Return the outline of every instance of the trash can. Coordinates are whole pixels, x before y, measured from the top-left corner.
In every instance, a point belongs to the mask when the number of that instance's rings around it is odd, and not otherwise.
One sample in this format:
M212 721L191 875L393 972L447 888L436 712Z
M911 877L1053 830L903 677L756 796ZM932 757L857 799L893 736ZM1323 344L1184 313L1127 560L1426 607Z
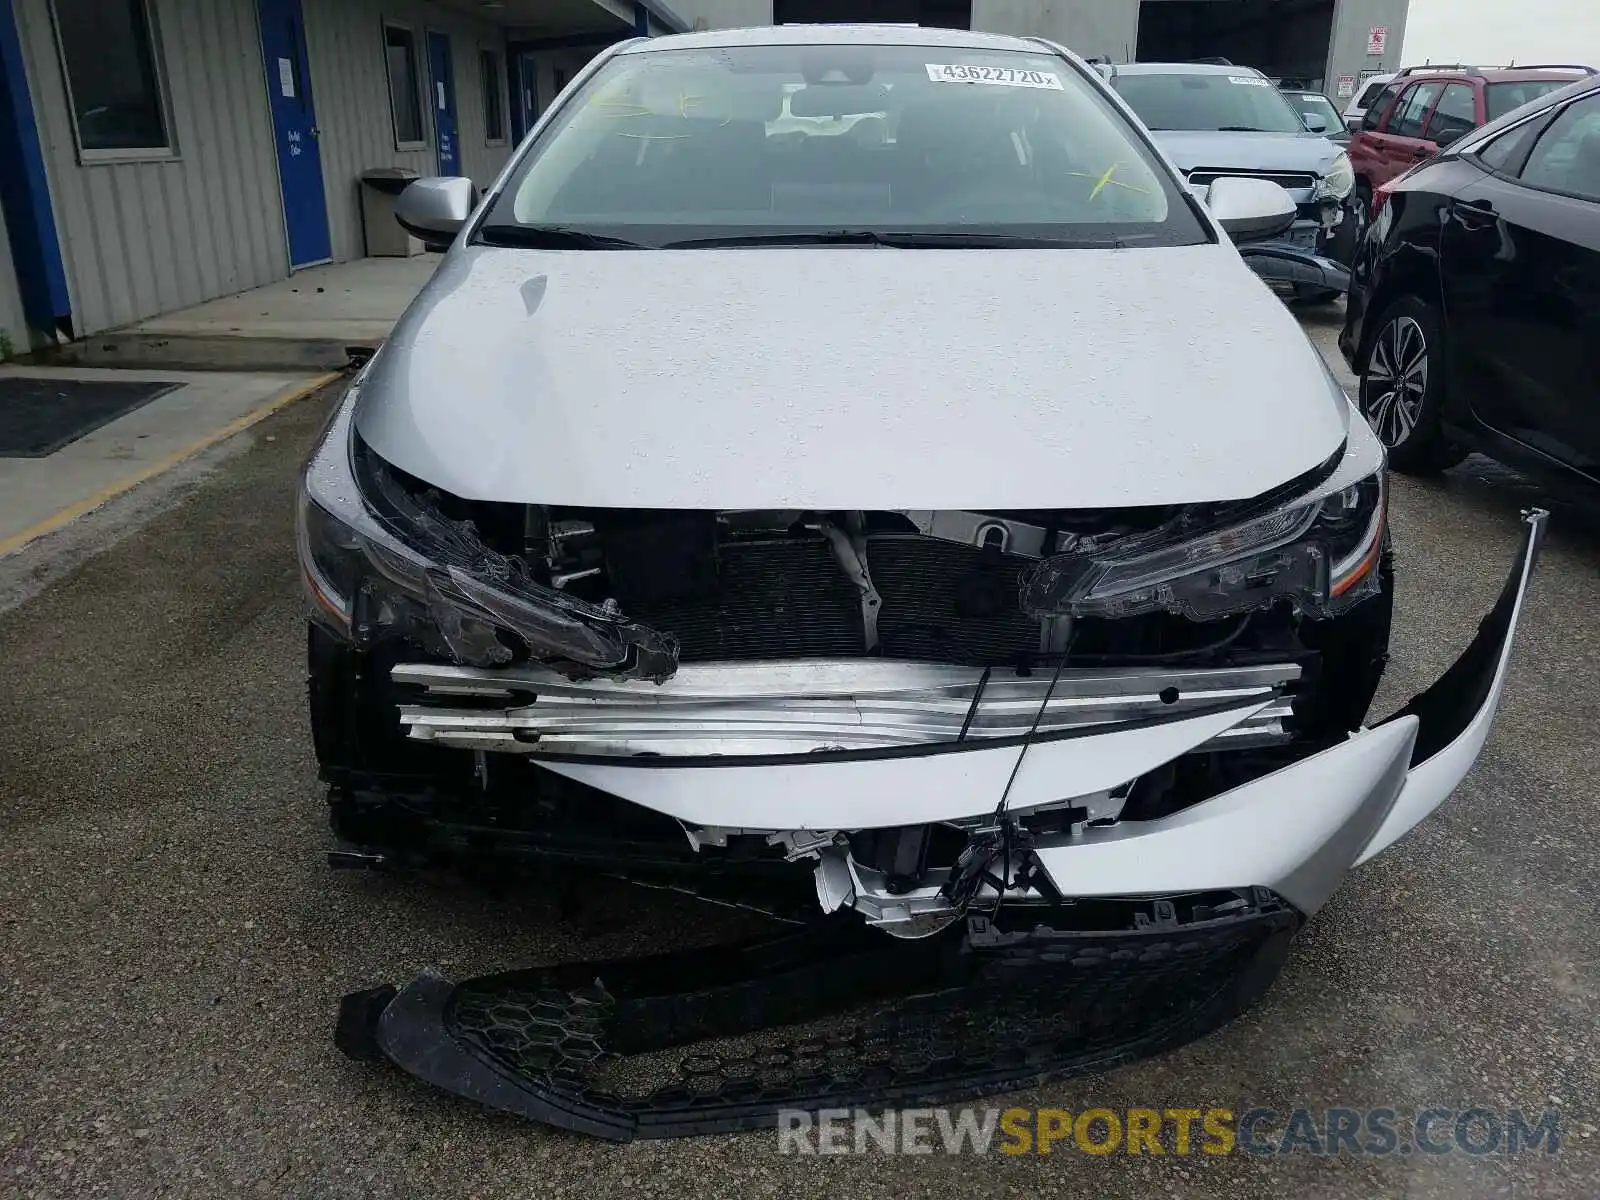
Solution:
M421 254L424 248L421 242L400 226L394 215L395 202L410 182L419 178L421 173L406 167L371 168L361 174L359 185L367 256L408 257Z

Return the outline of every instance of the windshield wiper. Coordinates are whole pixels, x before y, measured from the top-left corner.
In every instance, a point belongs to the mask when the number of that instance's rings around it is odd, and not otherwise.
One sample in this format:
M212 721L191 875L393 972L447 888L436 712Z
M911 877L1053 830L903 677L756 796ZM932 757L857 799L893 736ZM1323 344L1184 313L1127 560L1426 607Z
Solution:
M778 232L716 236L664 243L663 249L804 245L875 245L899 248L982 248L1003 246L1017 248L1122 248L1123 240L1113 237L1084 239L974 231L920 231L863 229Z
M1217 127L1217 131L1222 132L1280 132L1260 127L1236 125L1226 125Z
M623 238L597 234L562 226L506 224L487 224L477 230L478 239L489 245L526 248L556 248L605 250L646 248L643 244Z

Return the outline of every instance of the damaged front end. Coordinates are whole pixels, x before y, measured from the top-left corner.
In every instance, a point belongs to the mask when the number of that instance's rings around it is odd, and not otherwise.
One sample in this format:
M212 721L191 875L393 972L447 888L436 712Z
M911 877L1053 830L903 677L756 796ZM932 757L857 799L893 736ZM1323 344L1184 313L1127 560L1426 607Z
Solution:
M1292 935L1354 865L1387 847L1440 804L1470 768L1493 720L1545 518L1531 512L1507 587L1467 653L1445 678L1385 723L1364 724L1387 654L1392 600L1382 448L1358 418L1339 453L1313 473L1246 502L1090 511L662 511L490 503L448 496L378 460L352 428L353 395L341 407L307 470L298 531L311 598L311 719L344 863L556 862L692 891L796 921L800 931L776 942L621 964L579 964L452 984L435 974L347 999L340 1042L497 1107L614 1138L726 1128L770 1121L778 1108L944 1100L1108 1062L1187 1039L1226 1019L1268 987ZM703 1070L666 1052L735 1033L759 1044ZM843 1004L856 1032L771 1040L770 1027L825 1020ZM654 1083L611 1078L632 1060Z
M636 876L712 875L767 907L766 889L806 874L822 913L851 908L870 925L901 938L926 937L971 912L1059 895L1040 856L1112 831L1166 818L1335 746L1359 726L1385 662L1391 604L1381 447L1358 421L1349 444L1312 473L1249 501L1108 510L984 511L636 510L470 501L444 494L378 458L353 428L359 382L337 412L305 475L298 525L303 572L313 601L312 722L348 861L428 862L488 848L497 854L598 863Z

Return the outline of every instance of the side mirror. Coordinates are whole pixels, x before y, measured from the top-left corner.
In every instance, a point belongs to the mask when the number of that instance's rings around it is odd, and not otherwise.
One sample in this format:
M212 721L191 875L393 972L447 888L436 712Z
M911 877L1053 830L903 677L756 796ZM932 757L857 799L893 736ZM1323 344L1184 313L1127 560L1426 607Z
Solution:
M475 205L476 189L471 179L460 177L429 177L416 180L409 184L395 202L394 214L399 224L431 250L445 250L470 216Z
M1303 117L1304 124L1309 131L1316 133L1326 133L1328 129L1328 123L1324 116L1314 113L1306 113Z
M1214 181L1207 190L1206 204L1213 216L1234 241L1252 241L1269 239L1285 231L1293 224L1297 214L1297 206L1285 189L1267 180L1245 177L1223 177Z
M1459 129L1442 130L1431 138L1439 149L1444 149L1459 139L1468 131Z

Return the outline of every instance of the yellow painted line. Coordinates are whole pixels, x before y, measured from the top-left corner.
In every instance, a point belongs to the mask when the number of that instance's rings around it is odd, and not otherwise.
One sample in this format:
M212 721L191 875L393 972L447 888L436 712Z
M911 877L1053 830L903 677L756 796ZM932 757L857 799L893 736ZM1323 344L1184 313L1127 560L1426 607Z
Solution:
M89 496L62 509L15 535L0 541L0 556L8 555L34 540L48 534L209 448L247 429L266 418L337 380L342 372L332 371L270 398L227 424L132 475L100 489Z

